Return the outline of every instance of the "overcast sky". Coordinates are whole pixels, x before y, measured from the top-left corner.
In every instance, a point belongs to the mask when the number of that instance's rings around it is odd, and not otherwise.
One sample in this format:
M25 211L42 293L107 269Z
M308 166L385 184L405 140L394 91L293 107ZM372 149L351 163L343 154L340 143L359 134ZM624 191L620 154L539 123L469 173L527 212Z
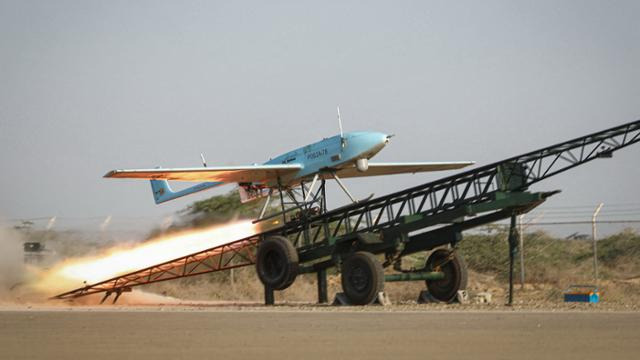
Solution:
M85 217L110 215L125 217L160 217L183 208L193 201L233 189L227 187L155 206L147 181L103 179L102 175L113 168L200 166L199 154L203 151L210 165L237 165L262 162L275 155L337 133L335 106L340 104L345 130L375 130L397 135L375 161L428 161L473 160L483 164L640 118L640 1L360 1L319 2L111 1L0 1L0 216L7 218L50 216ZM545 206L640 203L640 144L617 153L612 160L594 162L536 185L537 190L564 189ZM373 192L380 195L438 178L440 173L351 180L347 183L359 198ZM347 200L336 191L340 203Z

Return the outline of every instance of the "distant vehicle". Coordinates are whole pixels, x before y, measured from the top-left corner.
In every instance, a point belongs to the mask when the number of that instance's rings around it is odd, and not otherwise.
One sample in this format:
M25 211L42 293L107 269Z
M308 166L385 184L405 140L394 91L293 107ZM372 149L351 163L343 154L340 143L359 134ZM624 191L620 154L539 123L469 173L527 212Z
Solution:
M36 264L40 263L47 254L47 253L43 244L39 242L34 242L30 241L32 242L27 242L23 243L24 257L24 263L32 264Z
M306 194L310 194L318 180L335 179L352 201L356 202L355 198L351 195L340 178L346 178L424 172L458 169L474 164L472 161L438 162L373 163L368 161L388 144L392 135L376 132L367 131L343 133L339 109L338 115L340 134L296 149L274 158L260 165L228 166L207 167L203 156L203 167L189 168L121 169L109 171L104 177L109 178L121 178L150 179L155 203L160 204L187 195L230 183L238 183L242 202L273 195L274 190L291 194L291 190L311 180L311 188L305 188ZM173 191L166 180L196 182L200 183L180 191Z

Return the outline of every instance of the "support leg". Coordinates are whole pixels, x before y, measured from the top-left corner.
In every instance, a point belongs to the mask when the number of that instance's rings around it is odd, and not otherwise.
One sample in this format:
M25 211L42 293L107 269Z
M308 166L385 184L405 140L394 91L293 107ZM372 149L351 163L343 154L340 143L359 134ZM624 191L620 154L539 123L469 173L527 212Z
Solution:
M310 195L311 196L319 176L317 173L314 177L310 187L308 190L307 194L304 197L304 202L306 203L309 199Z
M318 302L319 304L323 304L328 303L327 282L327 278L326 269L322 269L317 272L317 278L318 298Z
M258 218L258 220L261 220L264 216L266 212L271 201L272 193L273 193L273 189L270 189L265 203L262 209Z
M516 216L515 214L511 216L511 222L509 234L508 238L509 248L509 287L508 306L511 306L513 301L513 287L514 259L516 254L518 250L518 233L516 225Z
M274 305L275 302L274 297L274 290L269 287L265 286L264 285L265 297L265 305Z
M112 303L113 304L115 304L121 295L122 293L122 291L118 290L117 292L116 290L116 295Z
M287 223L286 216L286 211L283 193L284 190L281 184L280 178L278 178L278 189L280 198L283 221L283 225Z
M336 181L341 188L351 200L353 203L357 203L358 202L352 195L345 186L340 179L335 173L336 172L331 172L332 176Z
M291 203L295 205L296 208L302 208L302 206L297 200L294 193L290 188L288 191L287 189L287 195L291 201Z
M319 190L319 191L321 195L321 213L323 213L327 212L326 193L326 180L323 178L321 181L321 187Z
M111 292L109 291L107 291L101 301L100 304L103 304L106 300L111 294Z

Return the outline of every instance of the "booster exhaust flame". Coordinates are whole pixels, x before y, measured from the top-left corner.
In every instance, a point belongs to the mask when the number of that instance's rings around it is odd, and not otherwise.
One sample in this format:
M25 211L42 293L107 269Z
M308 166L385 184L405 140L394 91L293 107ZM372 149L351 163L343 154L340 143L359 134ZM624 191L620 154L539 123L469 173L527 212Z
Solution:
M67 260L46 271L34 285L36 289L50 295L66 290L98 282L174 259L186 255L229 243L255 234L258 230L258 226L249 221L242 221L229 224L216 226L201 230L193 230L164 236L139 244L127 246L120 246L109 249L100 255Z

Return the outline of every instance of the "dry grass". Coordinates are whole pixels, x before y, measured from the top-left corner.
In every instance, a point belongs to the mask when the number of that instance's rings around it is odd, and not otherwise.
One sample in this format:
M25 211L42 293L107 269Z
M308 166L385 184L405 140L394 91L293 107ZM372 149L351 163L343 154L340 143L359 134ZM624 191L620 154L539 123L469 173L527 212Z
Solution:
M526 285L519 286L519 273L516 273L516 300L525 303L561 303L563 290L572 284L592 284L593 267L591 253L591 243L587 241L557 239L541 232L526 234L525 243ZM631 230L604 239L599 242L600 278L599 286L603 301L616 304L640 305L640 236ZM482 291L492 293L495 302L505 302L508 286L508 263L506 234L499 233L488 235L467 235L460 245L459 250L466 260L469 268L468 292L472 295ZM234 270L232 282L231 272L209 274L193 278L151 285L147 290L184 299L197 300L263 301L263 289L252 266ZM276 301L299 302L316 302L317 294L315 274L300 276L290 288L276 294ZM423 281L412 282L386 283L385 290L393 301L402 303L415 301L420 291L426 288ZM341 290L339 274L334 271L328 277L330 299ZM428 254L422 253L405 258L404 267L420 266ZM519 270L519 259L515 267Z
M516 286L516 298L527 303L558 303L562 301L562 291L571 284L593 283L592 253L590 241L556 239L543 232L525 234L525 249L526 281L525 287ZM600 287L603 301L618 304L640 305L640 235L632 231L625 231L599 241ZM259 301L263 300L263 288L256 276L254 268L250 266L225 272L215 273L154 284L146 286L143 290L178 298L193 300ZM472 295L479 292L488 292L492 294L495 302L505 301L508 275L508 247L505 233L465 234L465 238L459 245L458 250L466 260L469 270L469 291ZM100 239L86 238L78 234L52 232L47 234L47 247L55 249L57 259L79 256L97 252L114 244L116 240L109 238ZM317 300L316 275L301 275L289 289L276 293L276 301L313 303ZM387 283L384 288L394 302L414 302L420 291L425 288L424 282ZM341 290L339 274L333 269L328 278L330 299ZM418 253L404 259L404 267L421 267L429 253ZM517 284L519 277L519 255L515 264ZM34 234L41 238L44 234Z

